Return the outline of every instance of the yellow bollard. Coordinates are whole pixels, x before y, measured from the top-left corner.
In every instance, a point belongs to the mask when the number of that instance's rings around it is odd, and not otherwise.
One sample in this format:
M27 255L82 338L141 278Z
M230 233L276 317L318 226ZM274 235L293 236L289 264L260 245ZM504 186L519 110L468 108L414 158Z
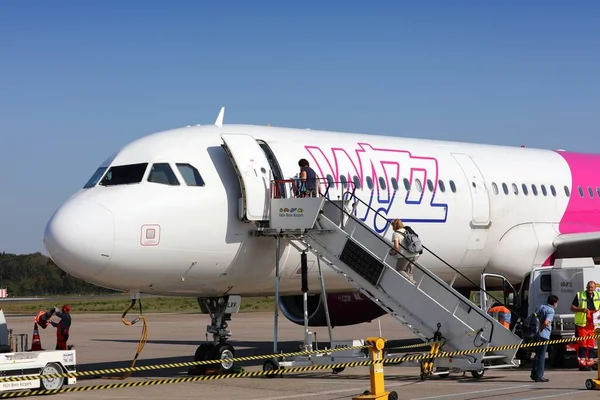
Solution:
M362 395L353 397L353 400L376 399L398 400L398 396L395 391L387 392L385 390L383 366L383 351L386 340L379 337L370 337L365 340L366 344L369 345L369 351L371 359L373 363L370 367L370 382L371 390L366 392Z
M598 360L598 364L597 379L587 379L585 383L585 385L586 389L591 390L600 390L600 337L597 336L600 335L600 328L596 328L594 332L596 336L596 340L598 352L597 356Z

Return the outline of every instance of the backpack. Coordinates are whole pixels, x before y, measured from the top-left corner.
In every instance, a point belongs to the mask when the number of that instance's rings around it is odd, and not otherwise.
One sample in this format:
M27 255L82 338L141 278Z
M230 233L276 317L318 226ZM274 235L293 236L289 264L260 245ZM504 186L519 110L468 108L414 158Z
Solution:
M539 317L539 307L535 312L528 316L523 322L523 330L522 328L523 339L530 340L536 340L539 338L541 323Z
M404 241L404 245L409 252L413 253L420 253L423 251L423 247L421 241L416 233L409 226L405 226L406 233L404 233L405 240Z

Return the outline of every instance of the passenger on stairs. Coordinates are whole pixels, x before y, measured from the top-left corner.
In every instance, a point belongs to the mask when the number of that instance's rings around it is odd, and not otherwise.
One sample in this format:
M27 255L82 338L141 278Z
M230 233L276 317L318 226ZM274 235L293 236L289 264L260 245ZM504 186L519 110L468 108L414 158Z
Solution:
M407 232L407 228L400 219L394 219L392 222L392 227L394 230L392 237L394 248L390 250L390 255L394 255L397 259L396 266L396 270L413 283L417 283L413 280L412 269L412 264L419 257L419 253L413 253L406 249L403 245L405 242L405 235Z

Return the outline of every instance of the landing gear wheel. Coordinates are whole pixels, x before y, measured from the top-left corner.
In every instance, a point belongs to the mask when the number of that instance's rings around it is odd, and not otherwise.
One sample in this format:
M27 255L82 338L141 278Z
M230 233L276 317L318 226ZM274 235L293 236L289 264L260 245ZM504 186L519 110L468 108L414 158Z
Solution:
M594 390L596 385L593 379L588 379L585 381L585 385L586 389L590 390Z
M477 379L481 379L484 375L485 371L484 369L480 369L482 370L470 371L470 372L473 378Z
M388 400L398 400L398 396L397 392L393 391L391 391L388 396Z
M46 390L56 390L61 389L64 384L65 378L41 378L40 383L41 387ZM62 374L62 368L58 364L54 363L49 363L44 367L40 373L40 375L55 375Z
M202 343L197 349L194 356L194 361L204 361L208 359L207 357L210 351L213 349L214 345L207 343ZM204 375L206 372L208 364L198 365L193 367L190 371L194 374L200 375Z
M275 371L280 369L278 362L274 359L268 359L264 361L263 366L263 372L270 371ZM277 374L274 373L265 375L268 378L273 378L277 376Z
M220 359L225 361L219 364L214 364L219 367L220 372L228 373L232 373L235 363L229 360L235 358L235 352L234 347L227 343L223 343L215 347L210 351L209 355L209 359L214 360Z

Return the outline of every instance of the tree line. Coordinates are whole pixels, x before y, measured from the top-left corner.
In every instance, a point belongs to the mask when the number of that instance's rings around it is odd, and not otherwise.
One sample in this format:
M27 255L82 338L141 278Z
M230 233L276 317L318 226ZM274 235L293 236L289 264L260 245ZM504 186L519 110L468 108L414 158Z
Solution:
M117 293L113 290L102 288L83 281L64 272L48 257L38 252L31 254L14 254L2 252L0 256L0 288L7 288L9 297L56 295L77 294L104 294Z

